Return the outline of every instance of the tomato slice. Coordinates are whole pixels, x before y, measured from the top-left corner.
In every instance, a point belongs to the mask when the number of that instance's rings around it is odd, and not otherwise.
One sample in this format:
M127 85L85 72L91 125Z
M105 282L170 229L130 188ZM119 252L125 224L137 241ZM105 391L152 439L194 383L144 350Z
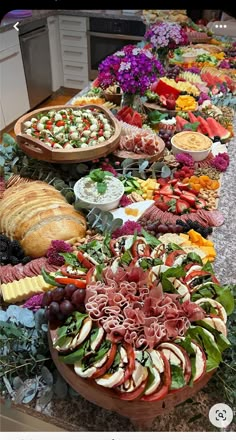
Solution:
M79 251L77 253L77 258L80 263L86 268L88 269L93 268L94 268L94 264L87 258L84 256L83 252Z
M129 379L133 372L135 368L135 355L133 347L131 345L124 342L122 344L127 354L128 361L128 365L126 367L124 375L120 382L117 385L116 383L116 387L120 386L121 385Z
M86 286L86 280L82 279L68 278L70 277L64 278L66 277L61 277L57 276L59 277L55 277L55 281L60 284L65 285L70 284L74 284L76 287L81 288L85 288Z
M133 391L131 392L123 392L118 394L119 398L123 400L128 400L126 401L134 400L140 397L143 393L146 387L147 382L148 378L148 376L141 384L140 386Z
M164 363L164 371L162 375L162 383L154 393L150 395L145 396L145 395L140 399L144 401L149 401L149 402L163 399L167 394L168 393L171 382L171 375L170 366L169 362L165 356L161 351L159 351Z
M91 284L94 281L96 281L94 275L95 267L93 267L89 269L86 275L86 281L87 285Z
M137 239L133 244L131 250L131 252L134 258L141 257L149 257L151 253L151 249L149 245L145 243L142 239ZM140 248L141 245L141 250Z
M211 275L211 276L213 275L209 272L201 270L195 270L197 271L193 271L184 278L184 282L187 283L191 281L193 279L197 277L203 277L201 276Z
M174 263L177 256L185 254L185 252L181 250L176 250L172 252L167 256L165 263L165 265L169 266L173 266Z
M114 361L116 354L117 350L117 346L116 344L112 344L112 346L109 352L109 355L107 360L103 366L99 368L98 367L96 371L91 377L91 379L95 379L100 377L104 375L109 369L112 365Z
M110 249L113 254L113 255L118 256L119 256L122 254L116 250L115 247L117 241L116 239L112 239L111 241L110 239Z

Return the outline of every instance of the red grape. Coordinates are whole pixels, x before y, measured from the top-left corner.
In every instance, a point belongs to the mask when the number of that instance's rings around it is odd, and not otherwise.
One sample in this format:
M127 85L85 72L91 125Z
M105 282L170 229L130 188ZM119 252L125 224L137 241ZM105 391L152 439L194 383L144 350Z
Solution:
M169 232L172 233L176 233L176 226L174 225L169 225L168 228L169 228Z
M183 227L180 225L176 225L175 230L176 228L176 233L181 233L183 231Z
M159 225L158 228L158 232L165 233L167 233L169 229L167 225Z
M72 303L77 306L78 305L82 304L84 303L85 293L86 295L86 290L84 289L77 289L73 294L71 298Z
M59 302L64 298L65 294L64 290L66 290L62 287L57 287L59 288L54 289L52 292L53 301Z
M75 290L76 292L77 288L74 284L68 284L64 289L65 298L69 298L69 300L74 292Z
M71 314L74 310L74 306L72 304L69 300L66 299L64 300L60 303L60 311L63 315L67 316Z
M42 304L43 307L49 306L49 305L53 300L52 293L53 292L49 291L45 293L43 297Z
M60 309L59 308L59 304L57 302L53 301L49 306L49 312L50 316L51 314L53 315L57 315Z

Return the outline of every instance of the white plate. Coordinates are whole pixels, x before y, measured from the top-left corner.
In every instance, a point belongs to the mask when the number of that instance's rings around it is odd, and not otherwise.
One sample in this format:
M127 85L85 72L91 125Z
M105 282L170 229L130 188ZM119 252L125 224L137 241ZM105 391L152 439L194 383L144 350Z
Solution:
M137 221L141 216L150 206L154 204L154 201L152 200L144 200L146 201L136 202L129 205L125 208L120 208L116 209L111 211L115 219L116 218L120 218L122 219L124 223L128 220ZM128 215L124 212L126 208L137 209L139 210L138 215L136 216Z

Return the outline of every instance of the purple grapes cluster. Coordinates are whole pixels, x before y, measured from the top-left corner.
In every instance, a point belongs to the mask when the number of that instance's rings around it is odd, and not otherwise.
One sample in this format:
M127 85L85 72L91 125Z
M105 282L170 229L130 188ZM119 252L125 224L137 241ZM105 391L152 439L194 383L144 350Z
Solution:
M64 287L58 287L45 293L42 302L42 306L46 308L46 317L50 323L63 322L69 315L75 311L78 311L82 313L85 311L84 302L86 290L79 288L72 284L69 284Z

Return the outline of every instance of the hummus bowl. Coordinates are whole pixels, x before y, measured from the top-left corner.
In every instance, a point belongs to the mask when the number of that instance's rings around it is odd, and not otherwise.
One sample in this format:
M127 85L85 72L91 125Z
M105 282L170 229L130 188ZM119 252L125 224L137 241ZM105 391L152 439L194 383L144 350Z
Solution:
M172 150L174 155L182 153L186 153L190 154L195 161L201 161L207 158L211 151L213 143L210 138L198 132L188 131L183 131L176 134L171 138Z

